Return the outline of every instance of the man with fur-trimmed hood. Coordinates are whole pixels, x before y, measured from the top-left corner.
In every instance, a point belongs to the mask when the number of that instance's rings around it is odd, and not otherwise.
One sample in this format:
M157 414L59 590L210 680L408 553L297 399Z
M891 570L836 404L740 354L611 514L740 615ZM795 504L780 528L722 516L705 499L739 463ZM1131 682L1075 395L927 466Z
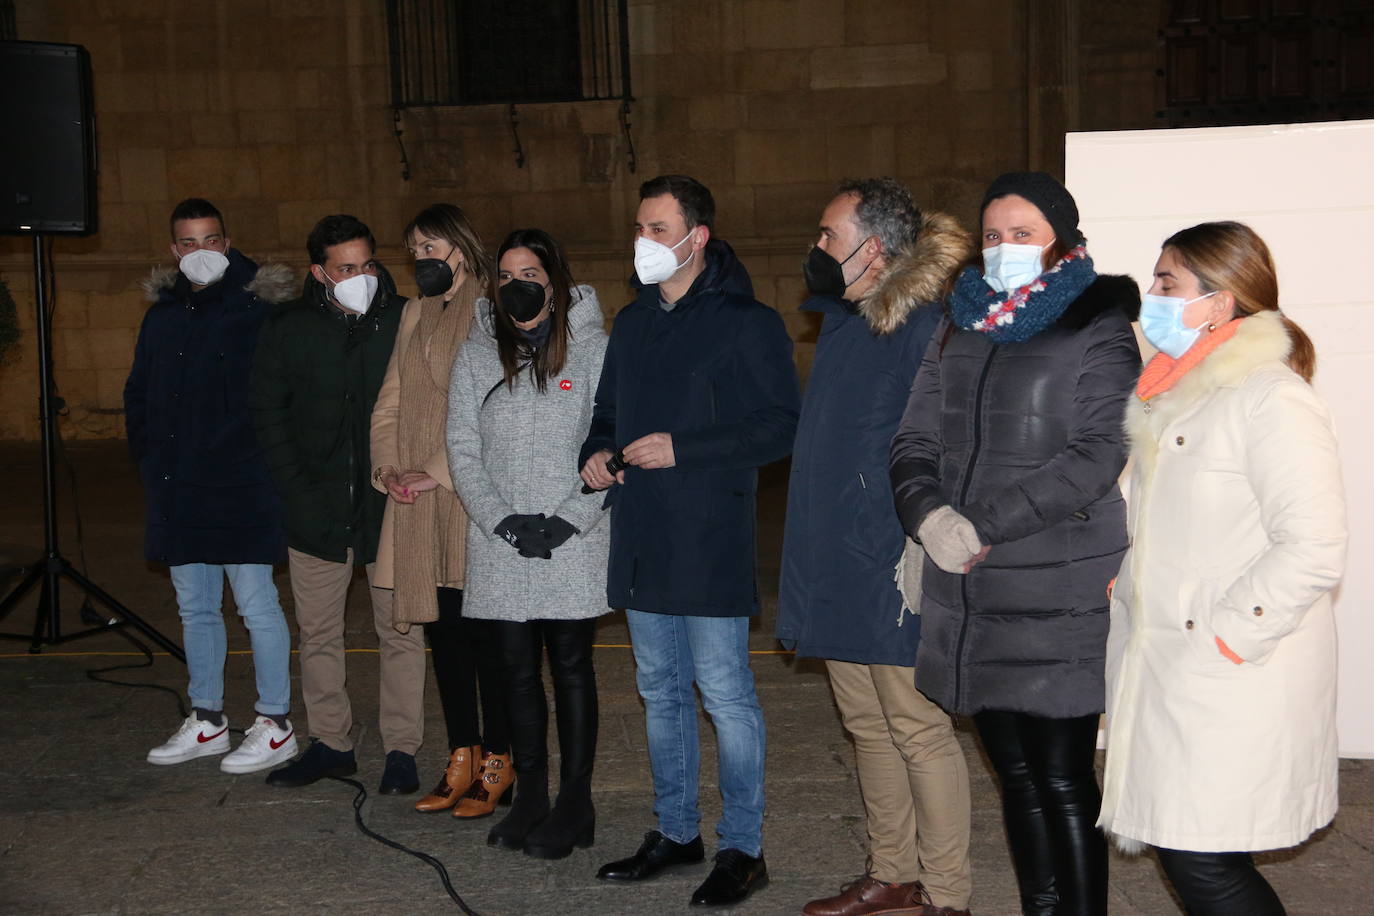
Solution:
M914 688L914 665L921 619L906 608L893 574L908 543L897 515L887 469L890 443L904 411L915 374L942 313L940 304L952 276L973 251L971 238L949 215L919 213L908 190L891 178L845 181L822 214L819 239L803 268L811 296L801 309L821 313L823 319L793 451L779 594L777 637L800 657L825 658L838 709L855 745L859 780L867 815L870 850L868 874L833 897L812 901L802 911L809 916L846 916L893 912L946 916L966 915L971 890L969 860L970 809L967 770L948 715Z
M263 318L276 304L291 297L295 279L284 265L259 266L231 247L220 211L204 199L192 198L179 203L170 215L171 248L177 268L156 268L142 286L152 304L144 318L124 395L127 436L146 493L146 557L169 567L182 621L192 712L168 741L148 752L149 763L174 764L229 751L229 724L223 712L226 635L221 605L226 577L250 635L257 688L256 717L238 748L221 760L221 771L237 774L261 770L294 756L296 744L288 714L290 635L272 577L273 564L284 562L286 546L279 501L247 409L249 375Z

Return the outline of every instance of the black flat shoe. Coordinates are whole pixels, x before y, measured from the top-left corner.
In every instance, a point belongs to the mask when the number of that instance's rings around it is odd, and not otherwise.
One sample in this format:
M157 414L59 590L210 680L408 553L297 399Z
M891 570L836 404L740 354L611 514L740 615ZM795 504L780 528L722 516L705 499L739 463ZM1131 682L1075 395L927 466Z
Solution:
M714 868L689 901L692 906L718 907L741 903L752 891L766 886L768 879L766 864L762 855L754 858L737 849L725 849L716 854Z
M387 752L384 770L378 790L379 794L395 796L413 794L419 790L419 780L414 756L398 750Z
M668 839L656 829L647 833L642 844L633 856L604 865L598 870L597 877L602 880L623 881L638 881L652 878L667 868L698 863L705 859L700 835L684 845Z
M312 739L310 744L301 756L289 764L270 773L265 780L268 785L286 788L295 788L307 786L327 777L341 777L355 775L357 768L353 751L340 751L332 749L318 739Z

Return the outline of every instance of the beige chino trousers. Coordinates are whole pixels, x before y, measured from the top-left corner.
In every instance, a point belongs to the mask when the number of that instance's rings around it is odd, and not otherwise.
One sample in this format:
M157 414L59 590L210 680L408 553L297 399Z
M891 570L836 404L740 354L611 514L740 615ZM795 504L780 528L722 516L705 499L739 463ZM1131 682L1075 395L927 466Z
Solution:
M854 739L858 777L866 811L870 850L870 873L879 880L896 883L922 881L937 906L966 909L971 895L969 847L971 810L967 765L948 714L915 689L913 667L858 664L827 660L827 670L844 725Z
M351 705L346 690L344 635L347 592L354 573L351 548L346 563L332 562L289 548L289 569L299 635L299 657L308 733L336 751L353 750ZM426 672L424 628L415 624L403 635L392 626L393 591L371 586L376 564L367 564L366 569L379 651L379 727L384 749L415 754L423 740L423 700Z

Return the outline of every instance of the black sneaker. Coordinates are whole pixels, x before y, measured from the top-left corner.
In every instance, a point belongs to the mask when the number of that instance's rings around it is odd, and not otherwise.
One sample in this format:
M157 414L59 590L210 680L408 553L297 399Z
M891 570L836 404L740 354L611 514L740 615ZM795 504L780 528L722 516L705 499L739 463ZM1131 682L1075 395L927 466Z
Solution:
M286 766L272 772L266 778L266 784L274 786L292 788L307 786L327 777L351 776L357 772L354 751L337 751L318 739L311 739L309 746L301 756Z
M408 795L417 792L419 788L419 780L414 756L398 750L387 752L384 770L379 787L379 795Z

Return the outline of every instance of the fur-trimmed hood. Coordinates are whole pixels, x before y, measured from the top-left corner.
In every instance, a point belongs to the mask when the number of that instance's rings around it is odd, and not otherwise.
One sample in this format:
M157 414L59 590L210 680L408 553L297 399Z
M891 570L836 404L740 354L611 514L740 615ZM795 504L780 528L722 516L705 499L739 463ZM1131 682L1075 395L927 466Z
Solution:
M285 264L270 263L259 266L232 247L227 253L230 264L225 276L232 281L241 274L251 274L251 278L241 287L248 293L265 302L276 304L290 300L296 295L296 282L293 270ZM176 285L180 272L176 266L159 265L152 268L149 275L140 283L146 302L157 302L165 293L169 293Z
M1133 394L1128 400L1125 419L1125 429L1130 441L1132 455L1151 469L1158 447L1158 437L1161 431L1218 388L1237 387L1258 368L1286 361L1291 352L1292 343L1278 311L1261 311L1242 320L1233 337L1219 346L1168 390L1145 402Z
M947 282L974 252L973 236L961 227L954 217L938 212L924 214L915 242L900 251L886 267L876 283L858 304L858 311L876 334L890 334L902 326L916 307L943 299Z

